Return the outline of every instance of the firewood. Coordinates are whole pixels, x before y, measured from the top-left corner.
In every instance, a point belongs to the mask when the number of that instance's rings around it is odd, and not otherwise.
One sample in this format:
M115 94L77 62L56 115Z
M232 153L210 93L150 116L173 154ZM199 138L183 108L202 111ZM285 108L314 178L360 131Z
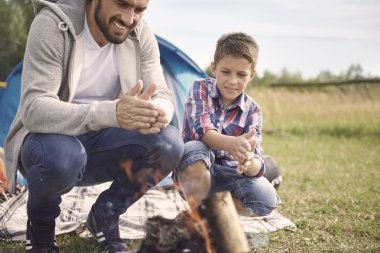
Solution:
M218 192L203 201L199 208L202 216L206 218L209 230L215 249L217 253L249 253L250 249L248 241L242 226L230 192Z

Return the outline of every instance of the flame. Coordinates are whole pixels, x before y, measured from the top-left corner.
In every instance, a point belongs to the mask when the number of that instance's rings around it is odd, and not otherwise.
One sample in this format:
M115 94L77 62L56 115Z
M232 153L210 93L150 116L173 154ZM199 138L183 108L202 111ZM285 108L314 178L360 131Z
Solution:
M155 185L157 185L164 177L162 174L160 169L158 168L147 167L139 169L137 172L133 172L132 168L133 166L133 161L134 160L130 159L129 160L125 160L120 163L120 166L122 170L123 170L130 181L133 181L138 183L140 187L139 191L134 194L133 198L136 200L142 197L149 189ZM147 180L152 174L152 176L153 186L151 183L147 182Z
M163 179L164 178L160 170L158 169L157 168L154 172L153 179L154 179L154 183L156 184L160 183Z
M203 238L205 243L205 249L207 253L215 253L211 244L211 242L207 228L206 223L201 216L198 210L198 208L195 208L196 206L194 199L190 198L188 198L188 202L190 207L190 211L189 213L190 217L193 222L195 227L198 227Z
M125 160L127 161L122 161L120 167L123 169L127 176L129 180L132 180L133 174L132 170L133 160Z
M6 202L7 201L9 200L7 196L5 191L3 189L1 185L0 186L0 196L4 196Z
M130 159L121 162L120 166L126 174L129 180L138 182L140 185L140 190L134 194L134 199L138 199L152 186L145 182L146 178L153 173L153 180L154 184L158 184L164 177L159 169L149 168L142 168L137 172L135 173L132 171L133 161L134 160ZM213 249L207 228L206 223L199 213L195 200L190 197L188 201L190 207L190 211L188 213L190 217L190 222L193 224L189 224L198 230L203 238L205 243L205 249L207 253L213 253L217 252ZM174 183L174 189L180 192L180 186ZM155 153L149 157L154 158Z

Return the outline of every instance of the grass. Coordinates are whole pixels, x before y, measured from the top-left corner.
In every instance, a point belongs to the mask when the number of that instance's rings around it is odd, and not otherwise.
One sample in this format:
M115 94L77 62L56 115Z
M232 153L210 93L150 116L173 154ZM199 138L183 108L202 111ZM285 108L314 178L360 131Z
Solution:
M324 134L332 136L341 136L345 137L356 136L370 136L380 138L380 86L374 86L364 85L359 87L331 87L320 90L315 90L311 91L303 89L292 90L284 89L263 89L251 90L250 93L261 106L264 112L264 128L266 132L282 132L291 133L296 135L315 134Z
M265 153L273 156L280 166L284 180L278 191L283 201L279 208L280 213L292 220L299 227L295 232L281 231L265 234L255 234L249 236L253 252L380 252L380 103L380 86L362 86L358 87L331 88L310 90L264 89L254 89L249 92L260 104L264 112L264 128L263 145ZM70 234L57 237L61 247L61 252L96 252L96 241L92 238L80 238ZM23 252L23 244L8 243L1 242L0 252ZM138 241L127 241L134 248L138 248Z
M380 252L380 160L379 156L380 150L379 139L364 137L341 137L317 135L298 136L293 134L287 135L279 135L275 134L266 136L264 144L267 154L273 155L281 167L284 180L278 191L283 201L279 209L284 216L290 218L298 227L296 232L281 231L269 234L270 242L263 247L255 249L253 252Z
M265 153L273 156L281 166L284 181L278 192L284 202L279 208L281 213L292 220L298 227L296 232L281 231L268 234L269 240L264 246L253 248L253 252L380 252L380 101L380 86L364 87L331 88L327 90L315 90L311 92L306 90L293 91L280 89L253 90L251 95L262 105L267 132L264 132L263 145Z

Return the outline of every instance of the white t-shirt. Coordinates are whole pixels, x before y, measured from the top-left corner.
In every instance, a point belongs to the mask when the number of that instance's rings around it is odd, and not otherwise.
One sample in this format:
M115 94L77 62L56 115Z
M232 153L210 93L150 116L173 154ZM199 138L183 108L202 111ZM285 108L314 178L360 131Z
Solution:
M80 103L87 104L93 101L107 101L114 100L117 96L120 90L120 86L119 71L117 63L115 44L109 43L102 47L99 46L92 36L89 30L86 17L85 16L84 37L84 62L77 88L72 102L75 103Z

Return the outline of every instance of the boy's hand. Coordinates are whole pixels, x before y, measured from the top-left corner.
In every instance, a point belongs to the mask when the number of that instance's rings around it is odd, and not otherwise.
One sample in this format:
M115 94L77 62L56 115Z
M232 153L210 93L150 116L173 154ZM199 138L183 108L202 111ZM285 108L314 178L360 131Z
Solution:
M249 167L252 165L254 157L254 152L249 152L247 160L246 159L243 163L239 163L239 165L237 167L237 174L241 174L248 171Z
M258 159L254 157L254 153L256 145L256 141L255 140L251 142L251 152L249 152L249 155L247 160L242 163L238 165L237 169L237 173L240 174L244 173L247 176L256 176L260 171L262 164L262 162Z
M253 130L243 135L236 137L233 138L232 141L227 144L228 146L226 150L232 155L235 160L239 162L239 164L243 164L248 160L249 154L251 150L251 145L249 141L255 134L255 130Z

